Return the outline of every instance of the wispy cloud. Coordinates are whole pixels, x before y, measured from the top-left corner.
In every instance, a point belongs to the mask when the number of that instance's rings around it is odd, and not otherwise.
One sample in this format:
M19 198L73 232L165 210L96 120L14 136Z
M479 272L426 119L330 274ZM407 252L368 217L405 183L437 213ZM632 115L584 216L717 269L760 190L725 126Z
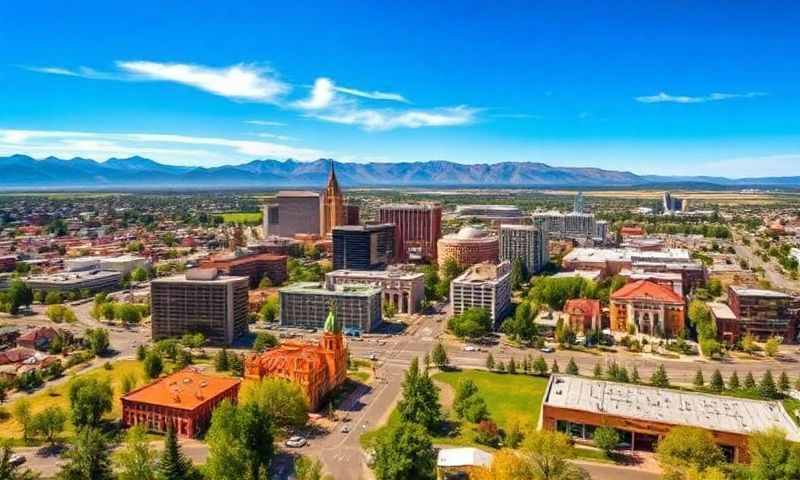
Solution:
M408 128L435 127L467 125L475 122L478 109L465 106L458 106L426 110L403 110L399 111L386 109L381 110L369 109L346 108L324 113L313 113L309 115L322 120L334 123L359 126L368 131L384 131L403 127Z
M767 93L759 92L735 93L713 93L703 96L683 96L671 95L664 92L659 92L658 94L650 96L643 96L635 97L636 101L642 103L669 103L690 104L712 102L740 98L751 98L765 96Z
M409 103L409 101L402 95L395 93L376 91L366 91L350 88L336 86L335 90L339 92L354 96L375 100L381 100L394 101L404 103Z
M258 120L248 120L243 123L254 125L263 126L269 126L280 127L285 126L288 124L281 122L274 121Z
M25 69L34 72L47 74L98 80L107 80L130 81L136 79L124 74L116 72L105 72L96 70L88 67L82 66L73 69L53 66L38 67L36 66L21 66Z
M254 135L261 138L267 138L276 140L281 141L292 141L297 140L296 138L284 135L277 134L266 132L259 132Z
M544 119L544 115L525 113L496 113L491 115L492 118L505 119L528 119L539 120Z
M219 137L204 137L175 134L151 133L109 133L74 131L0 129L0 154L24 153L36 156L46 156L53 155L67 157L78 156L99 159L130 155L155 155L156 159L178 164L197 164L198 158L203 158L210 164L218 164L262 158L312 160L329 156L330 152L309 148L296 147L274 142L234 139Z
M254 101L273 102L290 91L291 87L277 78L272 71L266 68L250 64L239 64L228 67L218 68L188 64L172 63L162 63L146 61L121 61L116 64L125 71L148 80L173 82L188 85L213 94L233 99Z

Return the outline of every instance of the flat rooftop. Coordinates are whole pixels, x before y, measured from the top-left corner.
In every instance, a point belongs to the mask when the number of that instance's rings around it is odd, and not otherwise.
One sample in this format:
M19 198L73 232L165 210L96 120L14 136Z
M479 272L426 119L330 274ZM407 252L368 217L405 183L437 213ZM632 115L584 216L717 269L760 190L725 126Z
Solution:
M192 274L188 274L178 274L167 277L158 278L151 281L151 284L174 284L178 283L197 284L224 284L236 282L242 280L249 281L249 277L245 276L231 276L219 274L205 278L193 278ZM202 269L193 269L196 270L204 270Z
M166 377L161 378L149 384L134 390L123 396L125 400L186 410L192 410L220 394L240 384L241 380L235 378L209 375L205 375L192 368L187 368Z
M319 295L340 296L362 296L367 297L381 293L383 289L379 287L375 287L368 285L346 285L338 286L333 290L326 289L323 284L319 282L299 282L279 289L279 293L303 293Z
M706 304L707 305L715 318L721 320L735 320L737 319L735 314L727 304L716 302L711 302Z
M789 440L796 442L800 441L800 430L780 403L674 390L641 385L620 383L575 376L558 374L551 376L543 405L606 415L657 422L671 425L694 426L709 430L747 435L773 427L778 427L785 431Z
M484 262L476 264L470 267L452 282L456 283L477 283L496 282L500 280L505 276L510 274L510 265L507 260L498 265L490 262Z
M691 263L691 258L689 252L684 249L668 249L661 251L642 251L637 249L627 248L611 248L607 249L597 248L575 248L564 257L564 261L603 262L613 261L620 262L627 261L640 263L677 262Z
M116 271L108 271L93 270L89 271L84 271L64 272L42 275L37 275L29 277L26 281L35 282L42 282L66 285L82 282L95 279L104 279L114 277L121 277L121 273Z
M771 298L791 298L791 296L785 293L779 291L762 289L753 288L742 286L730 286L731 290L733 290L737 295L742 296L768 297Z
M337 277L350 277L362 279L379 280L387 280L391 279L398 280L416 280L424 277L424 274L420 272L410 272L399 270L390 270L386 271L374 270L355 270L341 269L327 273L326 276Z

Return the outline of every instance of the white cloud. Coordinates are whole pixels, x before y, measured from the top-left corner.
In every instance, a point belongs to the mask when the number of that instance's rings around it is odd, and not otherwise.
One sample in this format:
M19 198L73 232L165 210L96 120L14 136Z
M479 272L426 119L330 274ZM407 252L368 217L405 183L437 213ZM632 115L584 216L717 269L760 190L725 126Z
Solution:
M376 100L383 100L394 101L404 103L409 103L409 101L403 96L399 94L377 91L371 91L371 92L350 88L335 86L335 91L354 96Z
M197 65L174 63L162 63L146 61L122 61L117 63L118 67L138 77L149 80L160 81L168 81L188 85L213 94L233 99L254 101L273 102L290 90L290 86L276 78L269 69L248 64L239 64L228 67L218 68Z
M294 105L299 108L307 110L319 110L327 108L334 102L335 94L335 87L333 83L329 78L321 77L316 79L311 91L310 95L307 99L295 102Z
M674 103L685 104L702 103L739 98L751 98L765 96L767 93L759 92L735 93L713 93L703 96L681 96L671 95L664 92L659 92L658 94L650 96L643 96L635 97L635 100L641 103Z
M292 141L296 140L296 138L284 135L275 134L267 132L260 132L255 134L257 137L273 139L281 141Z
M202 161L205 166L238 162L261 158L312 160L329 156L328 152L316 149L295 147L274 142L232 139L216 137L203 137L174 134L130 133L109 133L45 130L32 130L0 129L0 154L22 153L37 156L46 156L53 155L67 158L77 156L99 159L133 155L153 155L155 160L176 164L196 165Z
M403 127L408 128L434 127L468 125L474 122L478 110L465 106L459 106L425 110L403 110L399 111L386 109L381 110L369 109L346 108L324 113L310 115L321 120L339 124L356 125L370 131L381 130L389 130Z
M275 121L255 120L248 120L243 123L254 125L263 126L273 126L280 127L288 125L285 123Z

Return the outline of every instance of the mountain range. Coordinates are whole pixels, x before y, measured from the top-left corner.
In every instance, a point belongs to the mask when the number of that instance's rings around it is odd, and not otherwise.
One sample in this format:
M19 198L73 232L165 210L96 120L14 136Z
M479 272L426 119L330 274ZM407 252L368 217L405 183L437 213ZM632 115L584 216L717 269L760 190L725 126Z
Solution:
M137 156L126 158L112 158L102 162L83 158L61 159L54 157L37 159L24 155L0 156L0 189L110 189L117 188L146 190L169 189L323 187L328 174L330 159L324 159L308 162L269 160L254 160L244 164L209 167L172 166ZM667 184L724 188L740 187L800 188L800 176L784 177L742 178L639 175L629 172L596 168L558 167L532 162L506 162L487 164L463 164L446 161L374 163L334 162L338 180L345 186L384 187L444 186L451 187L576 187L581 188L662 186Z

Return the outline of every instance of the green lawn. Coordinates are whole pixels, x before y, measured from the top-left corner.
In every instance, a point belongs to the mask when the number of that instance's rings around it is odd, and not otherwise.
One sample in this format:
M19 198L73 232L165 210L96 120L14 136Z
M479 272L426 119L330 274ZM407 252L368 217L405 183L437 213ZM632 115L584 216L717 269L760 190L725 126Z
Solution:
M434 380L450 385L454 390L462 379L470 378L477 386L479 393L485 400L492 419L502 429L507 428L512 421L516 421L524 428L536 428L547 382L546 378L495 373L479 370L465 370L461 371L442 372L432 376ZM453 435L438 435L433 438L433 443L463 446L478 446L486 448L475 441L474 425L459 420L447 405L444 409L446 418L458 427ZM399 415L395 409L391 414L386 425L363 435L361 439L362 445L367 445L382 432L395 426L400 422Z
M237 212L233 213L226 213L221 215L224 223L229 224L260 225L262 221L262 212Z

